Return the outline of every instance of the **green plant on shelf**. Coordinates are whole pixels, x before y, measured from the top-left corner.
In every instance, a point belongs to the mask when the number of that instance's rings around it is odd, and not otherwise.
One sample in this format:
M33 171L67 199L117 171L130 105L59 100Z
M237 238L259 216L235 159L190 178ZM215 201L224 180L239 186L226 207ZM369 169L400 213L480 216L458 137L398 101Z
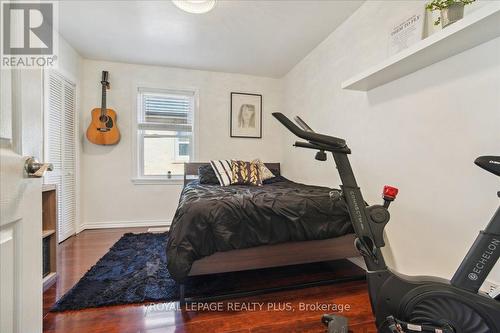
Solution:
M430 11L440 11L455 5L459 5L464 6L472 3L476 1L477 0L432 0L432 1L426 4L426 9ZM439 25L441 21L441 17L439 17L434 23L434 25Z

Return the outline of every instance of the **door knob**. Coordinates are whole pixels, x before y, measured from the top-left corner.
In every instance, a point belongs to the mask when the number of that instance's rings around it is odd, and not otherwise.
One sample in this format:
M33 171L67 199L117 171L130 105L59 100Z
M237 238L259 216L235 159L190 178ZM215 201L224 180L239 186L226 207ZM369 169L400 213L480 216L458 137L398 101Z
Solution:
M53 169L53 164L49 163L41 163L37 161L34 157L28 157L25 162L25 166L24 167L29 177L39 178L43 176L44 175L46 171L52 171Z

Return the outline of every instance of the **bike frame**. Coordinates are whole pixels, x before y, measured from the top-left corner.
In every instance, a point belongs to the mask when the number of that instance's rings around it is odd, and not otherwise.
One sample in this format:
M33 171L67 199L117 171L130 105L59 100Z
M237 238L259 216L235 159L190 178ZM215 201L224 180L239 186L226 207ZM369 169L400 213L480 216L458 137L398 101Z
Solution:
M340 186L345 200L347 204L349 213L353 226L355 232L359 239L367 244L372 250L373 256L364 256L367 267L369 271L377 271L387 269L383 255L379 248L374 247L374 234L372 230L371 222L368 217L365 207L365 201L356 180L346 152L341 152L331 151L341 180L342 185Z
M350 151L347 147L343 149L331 149L338 171L341 180L343 196L347 204L351 220L356 234L362 243L372 254L363 256L369 272L380 271L387 271L387 267L382 253L379 247L375 246L375 236L373 229L377 225L369 217L361 191L357 183L347 155ZM498 209L484 231L481 231L476 240L469 250L466 256L452 278L451 284L458 288L476 293L484 282L498 260L500 256L500 207Z
M500 255L500 207L499 207L486 227L478 236L451 280L451 284L459 288L473 292L477 292L486 279L498 260Z
M300 128L281 113L273 113L274 117L296 136L307 141L296 141L295 146L319 151L316 155L317 160L326 161L325 151L332 153L341 181L342 196L347 204L349 214L356 236L355 246L363 256L367 267L367 277L371 306L376 319L377 327L383 331L400 332L402 327L414 332L418 331L435 332L454 332L454 325L447 321L440 322L459 313L467 314L467 317L460 317L460 321L479 320L487 326L489 333L494 327L496 332L500 332L499 310L497 301L477 292L500 257L500 207L496 212L488 225L479 235L454 275L451 281L430 276L409 277L391 271L386 265L381 248L385 246L383 230L390 219L388 209L390 204L395 198L398 190L386 185L383 192L384 204L367 206L355 177L347 155L351 153L344 139L316 133L299 117L295 119ZM448 300L451 307L445 311L442 319L438 312L428 313L434 307L442 307L440 300ZM416 325L411 323L415 316L427 316L430 322L423 325ZM476 164L482 167L484 163L476 160ZM425 309L416 310L418 305L422 305ZM336 200L341 197L332 195L332 199ZM336 322L329 316L330 324ZM484 326L481 332L486 332ZM341 329L346 330L345 324Z

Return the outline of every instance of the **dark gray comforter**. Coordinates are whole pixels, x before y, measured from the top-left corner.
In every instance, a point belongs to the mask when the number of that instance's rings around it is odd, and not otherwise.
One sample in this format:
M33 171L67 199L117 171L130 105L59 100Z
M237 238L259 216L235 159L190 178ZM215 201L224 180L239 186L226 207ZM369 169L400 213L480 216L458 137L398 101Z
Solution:
M168 268L171 275L178 282L186 278L194 261L217 252L292 241L316 240L336 237L353 232L344 200L333 202L329 197L330 188L300 184L278 177L278 181L262 186L235 186L203 185L196 182L190 183L183 189L170 231L167 247Z

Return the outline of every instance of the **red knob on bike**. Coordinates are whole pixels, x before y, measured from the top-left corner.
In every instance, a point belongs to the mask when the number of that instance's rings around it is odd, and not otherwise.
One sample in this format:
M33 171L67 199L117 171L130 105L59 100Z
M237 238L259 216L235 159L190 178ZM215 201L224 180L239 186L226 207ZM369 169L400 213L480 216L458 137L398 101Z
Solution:
M399 190L396 188L391 186L385 185L383 191L383 196L384 200L393 201L396 197L398 193Z

